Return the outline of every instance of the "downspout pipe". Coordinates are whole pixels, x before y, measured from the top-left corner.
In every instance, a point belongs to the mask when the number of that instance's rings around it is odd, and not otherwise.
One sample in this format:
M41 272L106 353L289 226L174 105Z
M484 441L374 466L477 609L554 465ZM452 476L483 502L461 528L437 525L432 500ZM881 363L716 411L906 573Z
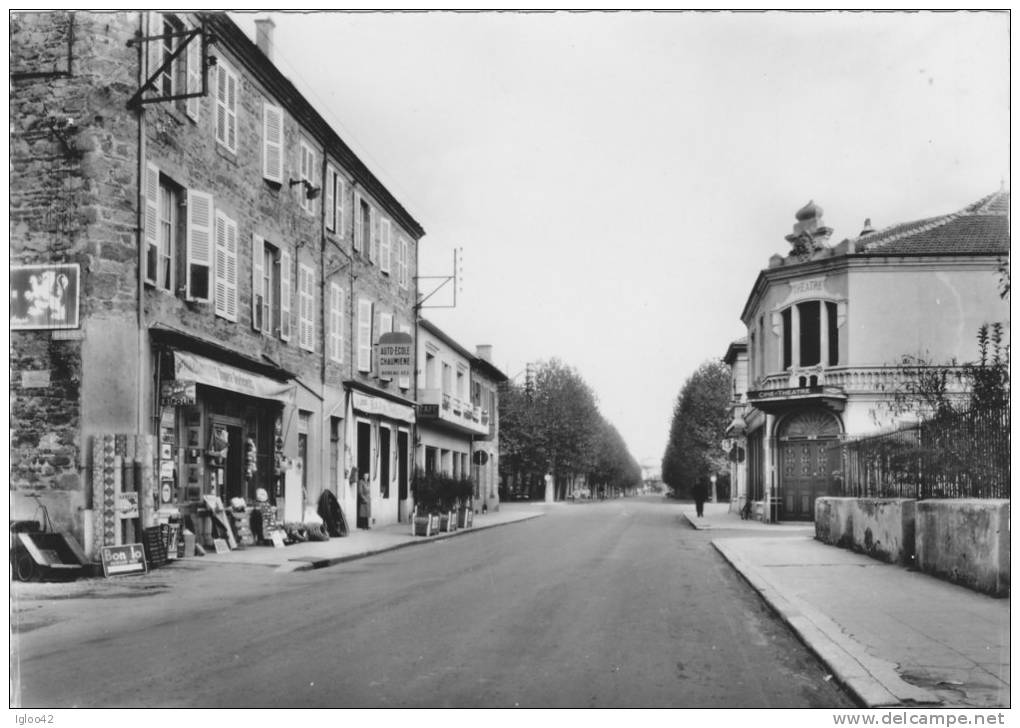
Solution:
M136 201L137 269L137 354L136 358L137 430L139 434L146 434L144 376L146 359L145 300L145 264L147 253L145 248L144 215L144 191L147 149L146 142L146 122L144 105L138 104L136 110L138 122L138 179ZM144 62L147 57L145 43L138 42L137 47L138 67L137 82L139 89L146 80ZM139 11L139 37L145 37L147 12Z

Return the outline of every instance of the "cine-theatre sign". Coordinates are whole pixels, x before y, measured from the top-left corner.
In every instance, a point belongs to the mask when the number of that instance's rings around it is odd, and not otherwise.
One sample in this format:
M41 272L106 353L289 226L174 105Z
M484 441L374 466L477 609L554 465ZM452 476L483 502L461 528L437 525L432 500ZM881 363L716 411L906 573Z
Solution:
M410 334L402 332L387 332L380 336L378 344L379 379L403 379L410 378L413 366L413 339Z

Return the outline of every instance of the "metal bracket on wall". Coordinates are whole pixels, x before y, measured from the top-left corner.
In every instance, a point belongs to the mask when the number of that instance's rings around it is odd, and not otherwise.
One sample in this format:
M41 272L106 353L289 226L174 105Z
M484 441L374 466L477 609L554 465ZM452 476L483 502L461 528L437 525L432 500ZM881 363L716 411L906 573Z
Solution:
M216 64L216 58L208 56L208 47L217 41L211 33L204 32L204 27L160 35L133 38L126 43L130 47L138 45L146 50L151 42L163 42L169 38L179 38L183 39L169 56L151 74L140 88L127 103L127 108L136 108L146 104L208 96L208 69ZM188 93L160 95L157 90L156 80L168 70L193 41L201 44L200 60L202 85L201 90ZM146 91L152 91L155 95L145 96Z
M421 298L415 306L415 310L420 310L424 308L455 308L457 304L457 293L461 283L460 278L462 274L462 262L460 258L462 248L454 249L454 257L453 264L454 274L445 276L414 276L415 281L428 280L437 280L441 282L425 296ZM434 295L451 281L454 283L453 292L453 303L445 305L432 305L426 306L425 302Z

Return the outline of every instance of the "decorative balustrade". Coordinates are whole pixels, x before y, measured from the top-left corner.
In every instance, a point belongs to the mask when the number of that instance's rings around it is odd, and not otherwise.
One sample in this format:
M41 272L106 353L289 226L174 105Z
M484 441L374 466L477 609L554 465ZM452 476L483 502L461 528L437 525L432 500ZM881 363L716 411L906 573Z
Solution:
M892 366L869 366L851 367L817 367L797 368L764 376L753 389L764 391L784 389L802 386L800 381L803 376L807 384L811 382L811 377L815 378L814 384L838 388L848 393L855 392L873 392L892 391L898 382L903 380L906 376L903 368ZM954 372L963 370L959 368L953 368ZM950 381L955 381L956 377L950 377Z

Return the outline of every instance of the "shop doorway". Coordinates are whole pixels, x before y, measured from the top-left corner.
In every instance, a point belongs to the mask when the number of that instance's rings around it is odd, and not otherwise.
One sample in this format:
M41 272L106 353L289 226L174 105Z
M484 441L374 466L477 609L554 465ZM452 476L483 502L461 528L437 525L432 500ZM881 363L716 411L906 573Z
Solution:
M409 437L407 432L399 431L398 434L398 496L401 501L405 501L408 497L408 467L409 445Z
M380 494L382 498L386 499L390 498L391 464L390 439L391 432L389 428L381 426L379 430L380 442L379 441L380 461Z
M819 497L836 494L835 480L834 476L839 466L838 436L841 430L839 420L831 413L819 409L806 411L793 415L781 423L779 431L780 498L781 508L780 518L784 520L813 520L815 500Z

